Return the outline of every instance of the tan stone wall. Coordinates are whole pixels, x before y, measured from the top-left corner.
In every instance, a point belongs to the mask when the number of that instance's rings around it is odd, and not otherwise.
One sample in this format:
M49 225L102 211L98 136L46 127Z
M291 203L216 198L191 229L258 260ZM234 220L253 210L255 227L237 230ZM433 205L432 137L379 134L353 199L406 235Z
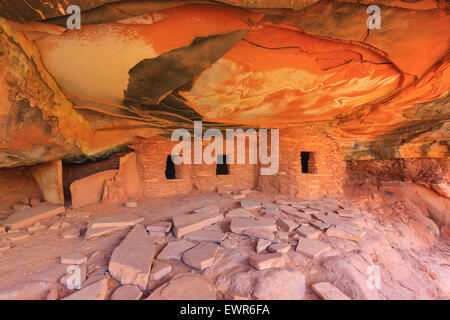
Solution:
M316 198L328 195L338 195L342 194L342 178L344 173L345 165L342 152L334 141L320 128L288 128L280 130L280 160L278 174L270 176L258 176L258 185L263 191L287 194L301 198ZM313 168L312 173L302 173L301 164L301 152L312 152L313 161L309 161Z
M31 174L28 167L17 167L19 168L4 169L0 169L0 210L7 210L14 204L19 202L23 199L38 198L43 198L38 184Z
M216 166L205 164L180 165L176 167L176 180L167 180L165 177L166 159L176 143L167 138L157 137L145 140L137 147L138 163L142 177L143 185L143 193L145 197L168 196L178 194L187 194L193 192L225 192L250 188L257 186L263 191L293 195L302 198L316 198L328 195L342 195L342 179L345 168L342 152L334 141L320 128L289 128L280 130L279 161L279 170L277 174L268 176L259 176L259 165L241 164L235 164L229 165L229 175L216 175ZM302 151L311 153L311 159L309 163L311 173L302 173L300 155ZM248 147L246 147L246 161L248 164ZM237 158L235 144L235 160Z
M216 175L216 164L189 164L176 165L176 179L170 180L166 179L165 174L167 156L171 154L172 148L178 143L167 138L157 137L153 137L139 144L136 148L138 165L142 178L142 188L144 197L157 197L174 195L179 194L187 194L193 192L225 192L250 188L254 187L256 178L255 174L257 165L243 164L229 164L229 175ZM226 152L224 142L224 154ZM194 149L192 145L192 154Z

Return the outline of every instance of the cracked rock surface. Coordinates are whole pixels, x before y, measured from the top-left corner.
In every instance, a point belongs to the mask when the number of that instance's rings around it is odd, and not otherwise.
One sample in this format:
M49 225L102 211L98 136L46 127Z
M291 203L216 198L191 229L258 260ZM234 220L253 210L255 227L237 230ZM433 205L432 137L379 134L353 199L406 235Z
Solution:
M279 1L207 1L203 4L194 4L189 1L176 2L88 0L72 1L82 9L82 29L66 30L63 1L16 1L2 0L0 6L0 59L3 70L0 80L0 161L0 167L30 165L56 159L75 159L94 158L132 143L136 137L168 136L174 127L192 128L193 120L203 120L205 127L287 127L312 128L323 125L327 134L343 149L345 160L385 159L419 157L448 157L449 79L449 34L443 31L450 25L448 2L435 0L409 1L321 1L315 0ZM367 4L381 5L382 29L367 30Z
M317 240L310 240L300 236L294 229L286 233L281 226L272 231L276 236L270 243L288 248L287 252L272 253L268 248L256 251L261 238L236 233L229 229L230 218L223 216L222 221L216 223L228 237L219 244L205 240L192 240L191 245L177 248L180 258L168 260L159 253L179 241L172 232L155 236L146 233L145 227L163 221L169 221L175 216L195 214L193 210L215 204L222 215L241 206L231 195L204 194L172 197L162 201L148 199L140 202L138 209L110 204L92 204L82 209L91 213L91 219L75 215L45 218L39 222L47 228L56 222L69 223L83 230L95 219L129 213L144 218L138 225L116 230L95 239L63 239L58 235L65 230L39 230L28 233L29 237L14 241L7 240L8 232L0 233L1 241L9 245L0 252L0 298L5 299L63 299L67 297L85 299L288 299L450 299L450 269L448 265L448 236L443 235L430 243L413 222L404 223L397 215L380 219L378 214L369 213L365 207L341 202L335 199L305 200L300 206L295 199L283 196L283 202L299 211L313 211L328 215L345 210L345 216L334 217L339 225L344 224L365 232L361 239L352 239L318 230L320 234ZM81 290L67 288L59 282L67 277L67 265L61 263L61 256L74 255L88 278L82 283ZM253 191L247 198L272 204L281 197ZM254 218L264 218L266 212L262 208L251 211ZM302 242L302 248L318 254L305 255L296 249L296 242ZM179 204L188 200L190 205L181 208ZM321 242L320 252L312 241ZM287 238L281 240L277 235L287 233ZM196 252L185 259L190 250ZM294 215L285 218L294 221ZM207 261L207 265L197 266ZM324 245L328 250L321 250Z

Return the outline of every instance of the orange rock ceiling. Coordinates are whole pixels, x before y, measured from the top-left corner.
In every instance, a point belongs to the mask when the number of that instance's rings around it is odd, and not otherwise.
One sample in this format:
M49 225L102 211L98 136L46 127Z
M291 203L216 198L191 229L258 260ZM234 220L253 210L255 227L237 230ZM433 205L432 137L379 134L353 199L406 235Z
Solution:
M346 159L380 159L426 157L449 158L450 128L449 70L450 18L448 2L428 0L418 1L312 1L248 1L236 0L208 1L70 1L83 9L81 30L66 30L63 14L66 2L61 0L37 1L22 1L0 0L0 47L0 167L28 165L60 158L71 159L96 156L113 151L142 137L169 135L172 129L182 127L191 128L193 120L203 120L205 127L311 127L328 124L328 134L343 148ZM378 4L381 9L381 29L367 30L368 4Z

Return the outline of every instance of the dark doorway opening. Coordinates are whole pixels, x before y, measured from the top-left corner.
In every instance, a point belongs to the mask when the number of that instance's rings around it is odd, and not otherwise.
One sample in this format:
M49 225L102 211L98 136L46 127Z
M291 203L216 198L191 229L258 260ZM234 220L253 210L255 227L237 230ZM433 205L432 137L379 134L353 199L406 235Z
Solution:
M216 171L216 175L227 175L229 174L229 170L227 162L227 156L225 155L218 155L217 158Z
M312 160L312 157L311 152L301 152L301 167L302 173L311 173L312 171L310 160Z
M170 180L172 179L176 179L176 174L175 165L172 159L171 155L168 155L166 161L166 168L165 173L166 179Z
M133 151L126 147L117 152L105 154L95 158L88 158L84 156L62 160L63 188L65 203L69 207L72 203L70 185L75 181L97 173L109 170L118 170L120 166L120 158Z

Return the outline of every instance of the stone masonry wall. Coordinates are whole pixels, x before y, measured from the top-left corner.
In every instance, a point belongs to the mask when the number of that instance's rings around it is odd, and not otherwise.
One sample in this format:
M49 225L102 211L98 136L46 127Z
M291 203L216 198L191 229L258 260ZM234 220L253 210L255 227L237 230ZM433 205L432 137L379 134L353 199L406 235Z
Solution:
M229 175L216 175L216 164L186 164L176 165L176 179L166 179L165 174L167 156L171 155L171 150L179 142L161 137L153 137L142 142L136 148L138 166L142 177L143 189L142 187L144 197L159 197L190 193L195 192L220 192L220 193L251 188L255 186L256 173L257 165L245 164L229 164ZM225 143L224 144L224 154L226 154ZM203 148L209 143L204 143ZM192 145L192 154L194 149Z
M258 176L258 185L263 191L287 194L301 198L316 198L328 195L333 196L342 194L342 178L344 174L345 166L342 152L336 143L320 128L288 128L280 130L280 161L278 174L269 176ZM311 158L309 162L310 173L302 173L301 160L301 152L311 152Z

